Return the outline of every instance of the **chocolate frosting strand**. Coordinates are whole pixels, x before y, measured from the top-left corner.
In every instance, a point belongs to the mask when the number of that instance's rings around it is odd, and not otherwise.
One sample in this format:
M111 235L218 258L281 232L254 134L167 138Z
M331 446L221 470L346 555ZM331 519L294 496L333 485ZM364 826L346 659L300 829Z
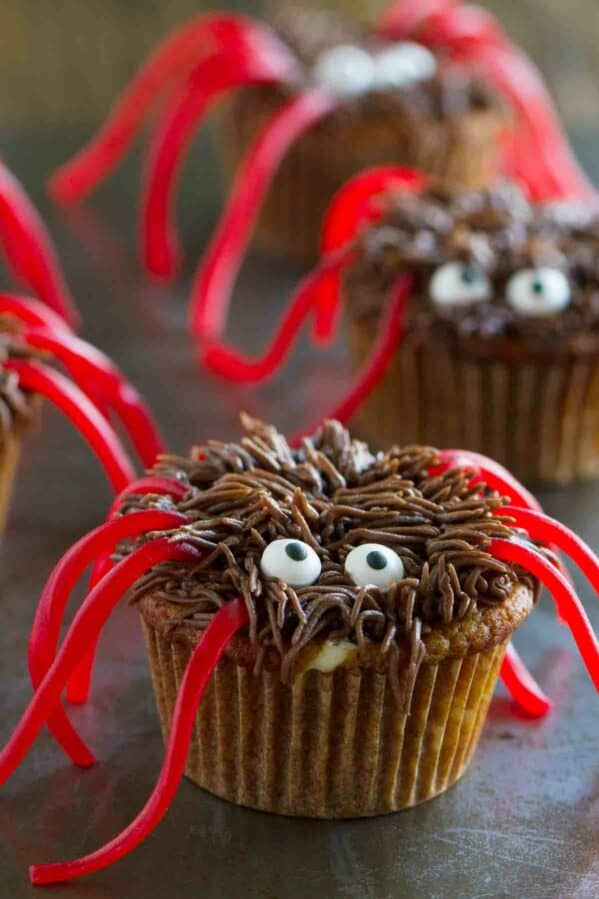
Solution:
M150 594L181 609L170 626L203 630L215 611L233 595L243 595L248 610L254 670L274 658L284 681L292 679L294 664L307 646L323 638L355 641L360 653L377 643L399 702L408 703L415 676L426 652L421 638L435 626L458 621L475 610L503 603L518 582L534 587L531 580L486 553L491 538L515 536L508 522L492 514L504 501L496 493L469 485L472 472L464 469L430 477L428 471L438 460L436 451L428 447L396 448L374 455L336 422L329 422L298 450L291 450L284 437L273 428L244 415L245 434L240 444L212 442L196 448L188 458L163 456L155 472L182 481L190 488L181 503L162 496L129 497L123 512L142 507L172 508L187 515L190 523L164 536L205 549L207 556L191 570L172 562L157 567L136 585L133 601ZM262 574L259 563L265 545L280 537L299 539L311 545L320 557L323 571L315 584L297 589ZM351 549L365 542L377 542L393 548L403 560L404 577L386 590L356 586L344 570L344 561Z

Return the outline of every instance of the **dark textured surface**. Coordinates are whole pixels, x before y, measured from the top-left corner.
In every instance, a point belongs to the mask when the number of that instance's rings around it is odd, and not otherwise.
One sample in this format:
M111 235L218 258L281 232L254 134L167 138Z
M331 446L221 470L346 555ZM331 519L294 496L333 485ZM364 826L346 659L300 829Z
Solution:
M254 899L399 899L468 899L576 897L591 899L599 894L599 704L566 630L558 625L546 598L515 642L557 704L552 717L534 724L517 716L499 689L471 771L450 793L413 811L369 821L326 823L282 819L229 806L184 782L166 819L148 842L117 866L69 887L52 889L50 896L116 899L250 897ZM298 354L282 380L256 392L232 389L198 373L183 321L188 276L166 291L146 285L133 255L134 225L131 213L137 168L132 164L93 202L69 218L50 217L68 273L86 319L86 335L109 351L149 397L173 449L184 450L194 439L237 435L236 414L240 408L271 418L283 428L293 428L317 416L341 388L346 373L343 351L324 358L313 351ZM136 613L121 608L106 630L92 703L73 715L98 753L102 764L84 773L73 769L45 734L0 796L0 896L14 899L35 895L27 880L27 864L70 857L96 848L127 824L149 796L163 754ZM0 740L7 738L30 693L25 664L26 639L36 600L55 559L78 537L101 519L110 495L97 465L59 416L46 408L40 432L27 441L0 570L2 625L0 629ZM295 274L253 257L236 302L236 334L258 346L276 316L282 292ZM543 494L548 511L580 530L592 545L599 548L598 485ZM37 137L5 146L7 160L39 195L43 173L78 143L76 139L54 142ZM191 173L183 216L190 259L196 258L214 212L214 202L200 206ZM585 586L581 595L599 628L599 602ZM193 167L204 160L209 148L202 143Z

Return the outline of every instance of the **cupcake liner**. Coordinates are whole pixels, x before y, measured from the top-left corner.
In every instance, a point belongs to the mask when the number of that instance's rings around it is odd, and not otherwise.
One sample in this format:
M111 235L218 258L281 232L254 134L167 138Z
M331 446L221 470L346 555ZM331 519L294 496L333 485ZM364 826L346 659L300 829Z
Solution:
M7 520L15 475L20 455L21 439L17 433L7 433L4 438L0 450L0 538L4 533Z
M342 110L304 135L291 149L281 164L263 206L256 228L256 239L260 246L272 253L305 259L317 257L322 220L332 197L350 177L368 167L381 164L407 165L470 187L480 187L494 179L498 166L498 142L505 123L498 111L471 111L450 125L420 124L397 112L395 119L388 108L365 115L359 111ZM259 132L281 107L285 97L271 89L244 90L225 107L221 116L225 171L230 182L244 154Z
M599 366L593 359L559 358L555 360L478 359L470 357L434 339L423 342L421 336L408 335L382 381L357 414L355 431L377 445L422 443L444 448L463 448L483 453L503 464L521 480L560 484L599 476ZM366 324L349 320L349 339L354 365L357 369L371 350L374 334Z
M199 710L186 769L187 777L204 789L237 804L286 815L325 818L363 817L392 812L429 800L454 784L466 770L476 747L508 641L504 640L474 654L424 661L417 675L409 715L400 708L391 690L387 676L372 667L340 667L330 674L310 669L297 676L291 685L281 683L279 672L263 669L258 676L226 655L215 670ZM163 736L167 737L181 679L192 650L188 642L175 640L142 618Z

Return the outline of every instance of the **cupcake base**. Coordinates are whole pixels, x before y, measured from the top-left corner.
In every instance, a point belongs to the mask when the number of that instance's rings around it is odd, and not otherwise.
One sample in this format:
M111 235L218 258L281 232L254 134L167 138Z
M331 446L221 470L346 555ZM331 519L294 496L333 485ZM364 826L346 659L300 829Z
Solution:
M265 200L256 228L256 242L268 252L304 260L317 257L323 217L334 194L352 176L370 166L388 164L409 166L468 187L483 186L493 179L497 170L499 138L506 124L502 114L496 110L472 110L450 123L420 122L402 106L384 98L369 101L367 108L339 110L311 129L292 147L282 162ZM269 88L242 90L226 107L221 118L225 168L230 181L249 146L286 101L279 91Z
M354 427L355 432L376 446L417 443L446 448L461 448L483 453L504 465L518 478L525 481L560 484L599 476L599 366L594 359L558 358L554 360L473 358L436 338L407 335L381 383L360 409ZM375 331L363 323L349 320L349 344L355 368L359 368L371 350Z
M218 665L200 707L185 775L199 786L233 803L284 815L331 819L373 816L408 808L432 798L452 786L463 774L474 754L509 638L478 652L423 662L417 677L409 714L401 710L390 688L387 676L372 667L338 668L330 674L311 669L296 677L291 685L282 684L278 671L263 670L259 677L228 655ZM143 624L163 734L167 738L178 689L192 649L189 641L176 642L144 617ZM526 591L526 601L517 613L527 615L533 602Z
M4 534L10 506L15 475L20 455L21 439L16 433L7 433L0 449L0 538Z

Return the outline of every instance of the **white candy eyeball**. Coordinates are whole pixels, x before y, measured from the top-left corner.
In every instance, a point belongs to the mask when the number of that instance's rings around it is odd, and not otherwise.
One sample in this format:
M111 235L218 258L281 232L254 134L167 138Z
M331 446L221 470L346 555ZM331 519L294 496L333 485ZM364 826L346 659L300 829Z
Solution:
M395 551L381 544L373 543L368 543L351 550L345 561L345 571L357 586L374 586L382 589L387 588L404 576L404 567L401 559Z
M492 288L488 277L482 270L462 262L450 262L439 267L434 273L430 280L429 291L432 301L440 308L447 308L467 306L487 301L492 297Z
M377 54L374 59L374 80L376 89L404 88L433 77L437 69L437 63L433 54L425 47L417 43L406 41L395 44Z
M345 97L356 96L367 92L372 89L374 77L374 60L368 52L358 47L347 45L339 45L323 52L315 62L313 70L313 78L319 86L329 90L338 96Z
M267 577L276 578L293 587L301 587L310 585L318 580L321 570L321 563L317 554L307 543L292 539L277 539L269 544L263 552L260 563L262 573Z
M540 267L533 269L525 269L513 275L509 280L506 287L506 301L518 314L529 317L547 317L557 314L568 306L571 301L571 289L568 279L562 271L547 267Z

